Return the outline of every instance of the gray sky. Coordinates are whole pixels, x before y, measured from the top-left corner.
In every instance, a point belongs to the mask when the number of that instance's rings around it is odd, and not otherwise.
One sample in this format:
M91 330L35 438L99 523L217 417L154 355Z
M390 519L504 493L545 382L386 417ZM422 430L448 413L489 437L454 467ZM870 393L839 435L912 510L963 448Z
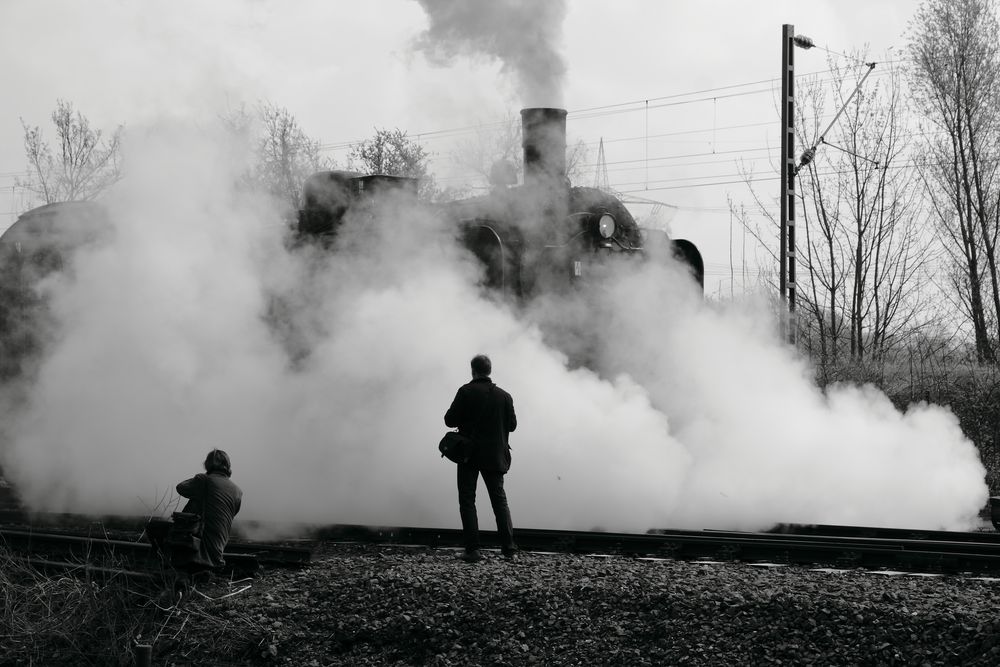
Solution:
M750 200L735 167L740 159L761 178L774 178L770 167L780 136L773 89L779 85L781 27L787 22L826 50L797 51L797 74L824 71L828 54L868 47L875 61L905 44L904 30L918 3L903 0L771 1L716 0L688 1L617 0L567 2L561 17L558 3L548 3L552 32L527 35L523 26L504 26L501 16L488 18L487 29L538 45L562 59L566 74L536 100L528 100L511 71L495 58L459 53L448 62L433 64L413 44L428 27L427 13L416 0L354 2L243 0L126 2L121 0L2 0L0 8L0 86L5 102L0 107L0 230L28 205L13 180L26 169L20 118L51 132L49 116L58 98L69 100L97 126L109 130L121 122L134 129L166 118L206 119L228 108L265 99L289 109L309 134L327 145L327 154L343 163L347 143L370 136L376 127L398 127L419 138L433 157L432 171L444 185L456 182L451 158L455 140L468 139L469 133L433 133L497 121L527 105L563 106L569 110L569 139L585 141L593 165L603 138L610 184L617 189L680 207L669 219L675 236L692 239L702 249L708 267L710 291L729 277L730 227L727 200ZM772 198L778 182L759 182L762 195ZM742 262L742 239L734 239L735 263ZM650 213L649 207L633 206L636 215Z
M947 408L918 404L900 412L874 387L816 388L812 369L778 338L763 298L706 303L672 264L644 263L567 299L540 299L524 314L480 296L468 261L439 220L408 207L344 229L343 246L320 268L285 250L274 212L260 198L229 196L240 167L228 146L199 131L226 110L265 99L286 108L343 163L344 147L382 127L400 127L425 144L439 179L452 178L448 153L461 128L497 121L525 106L565 106L570 137L595 148L603 138L611 187L674 205L673 232L701 246L712 293L729 274L730 220L726 202L750 200L736 173L736 158L772 179L768 157L778 154L777 84L784 22L836 53L870 44L874 55L898 46L914 4L898 2L566 2L496 1L429 27L427 15L453 4L447 0L149 2L0 0L0 193L25 169L20 118L45 126L58 98L69 100L99 128L126 122L125 177L107 197L117 229L111 244L79 252L72 275L50 283L54 319L61 327L25 400L3 416L3 468L33 508L163 512L173 485L214 445L229 449L246 496L243 515L394 525L456 526L452 469L431 449L443 431L441 417L475 352L489 351L499 383L517 397L516 470L509 487L517 526L643 530L651 526L763 527L777 520L936 528L968 526L987 497L979 455ZM605 374L572 367L541 326L588 332ZM292 371L283 334L261 316L281 297L281 321L310 352ZM454 48L459 24L478 35L470 44L504 55L503 63ZM800 74L824 71L829 51L797 52ZM544 7L539 16L517 22L520 6ZM0 199L8 223L19 202ZM763 198L778 190L774 180L760 183Z

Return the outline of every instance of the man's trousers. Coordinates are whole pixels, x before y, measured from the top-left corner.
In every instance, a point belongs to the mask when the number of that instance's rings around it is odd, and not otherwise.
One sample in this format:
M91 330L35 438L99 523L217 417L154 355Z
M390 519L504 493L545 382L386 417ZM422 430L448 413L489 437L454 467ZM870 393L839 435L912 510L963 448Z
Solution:
M504 473L498 471L480 470L476 465L459 463L457 467L457 481L460 513L466 550L479 549L479 540L478 519L475 501L479 475L481 475L486 485L496 522L500 547L505 553L516 549L513 537L512 521L504 488Z

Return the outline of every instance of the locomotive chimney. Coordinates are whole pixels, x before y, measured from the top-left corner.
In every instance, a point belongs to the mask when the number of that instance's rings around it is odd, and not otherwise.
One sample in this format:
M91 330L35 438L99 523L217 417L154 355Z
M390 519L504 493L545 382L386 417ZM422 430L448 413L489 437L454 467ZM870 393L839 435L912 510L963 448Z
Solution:
M521 109L522 127L522 142L524 158L524 185L534 185L553 188L565 188L566 169L565 165L566 149L566 121L567 111L563 109L538 107Z
M526 293L537 291L550 292L565 284L565 269L571 258L565 255L568 240L572 235L572 230L566 228L569 205L569 190L566 172L566 109L538 107L521 109L524 161L525 221L527 225L528 247L525 251L525 262L530 268L522 273L522 281Z

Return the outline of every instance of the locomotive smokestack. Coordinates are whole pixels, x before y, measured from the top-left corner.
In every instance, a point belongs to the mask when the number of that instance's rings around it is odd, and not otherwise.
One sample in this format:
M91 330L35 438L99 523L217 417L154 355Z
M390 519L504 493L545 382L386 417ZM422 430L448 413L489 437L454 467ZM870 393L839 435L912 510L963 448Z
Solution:
M569 191L566 173L566 109L539 107L522 109L522 143L524 154L524 189L527 196L525 200L529 235L532 240L525 252L527 262L532 268L521 275L526 292L552 293L565 283L566 266L572 260L566 254L566 243L570 234L566 227L569 199Z
M552 188L564 188L566 176L566 120L567 112L564 108L522 108L522 143L524 154L524 185L537 185Z

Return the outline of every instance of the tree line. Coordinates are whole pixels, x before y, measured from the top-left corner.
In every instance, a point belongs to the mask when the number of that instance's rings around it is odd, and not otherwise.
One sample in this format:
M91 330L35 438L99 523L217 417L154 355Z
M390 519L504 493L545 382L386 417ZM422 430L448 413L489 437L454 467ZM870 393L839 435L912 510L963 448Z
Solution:
M120 144L124 126L120 125L108 136L93 127L87 118L68 101L58 99L50 118L55 134L54 149L40 127L22 121L25 150L29 168L27 177L17 179L16 185L33 194L35 204L93 200L121 178ZM323 156L321 143L308 135L288 109L266 100L251 107L245 105L220 117L221 127L247 141L253 148L253 162L241 178L245 187L274 196L291 216L298 209L303 184L310 175L318 171L342 168L333 159ZM361 174L383 174L418 179L418 196L428 200L440 201L468 195L464 189L440 188L429 168L431 154L403 129L377 127L372 136L352 146L343 169ZM520 122L512 115L504 121L500 132L480 131L471 139L461 143L451 157L457 166L481 181L484 187L498 179L497 168L502 164L515 179L522 170ZM581 175L587 149L582 141L569 146L566 165L570 175Z
M92 126L88 119L68 101L59 99L50 117L55 137L54 148L39 126L22 122L29 175L16 181L16 185L33 194L36 204L94 200L121 178L120 144L124 126L120 125L108 136ZM253 148L253 162L242 176L243 186L273 195L290 214L298 208L301 190L306 178L317 171L338 168L337 162L322 155L320 142L310 137L288 109L264 100L253 107L242 106L220 117L221 127L247 140ZM422 194L432 198L437 192L433 176L428 173L428 155L425 149L400 129L376 128L375 135L352 148L346 169L366 173L378 173L418 178Z
M887 54L877 64L879 75L857 88L871 65L866 51L828 58L829 71L797 81L795 130L796 145L817 149L811 161L802 161L795 177L798 277L796 339L821 365L898 359L900 354L932 355L947 352L980 363L995 364L1000 354L1000 281L996 243L1000 232L1000 182L997 171L1000 154L1000 31L995 0L923 0L908 25L906 50ZM777 266L778 218L773 214L778 199L768 200L755 192L755 209L731 207L733 213L771 254ZM842 114L826 137L820 135L838 111ZM774 285L777 277L763 274L760 281ZM755 214L763 215L764 224L754 223Z

